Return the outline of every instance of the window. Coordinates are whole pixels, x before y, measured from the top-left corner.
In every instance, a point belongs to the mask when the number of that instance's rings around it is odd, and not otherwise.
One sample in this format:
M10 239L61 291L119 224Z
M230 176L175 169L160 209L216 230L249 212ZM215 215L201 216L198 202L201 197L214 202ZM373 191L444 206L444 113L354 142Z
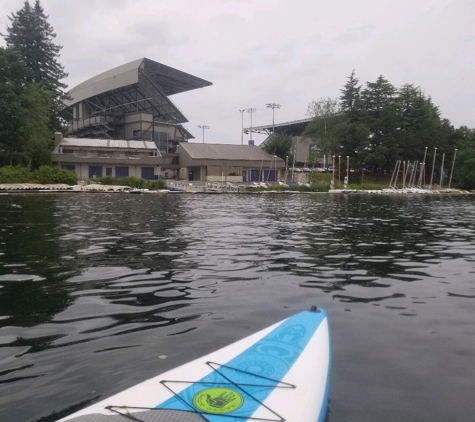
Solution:
M98 177L102 177L102 166L89 166L89 178L92 179Z
M152 167L142 167L141 170L141 176L143 179L152 180L154 179L154 168Z
M116 176L117 178L124 177L128 177L129 175L129 167L116 167Z

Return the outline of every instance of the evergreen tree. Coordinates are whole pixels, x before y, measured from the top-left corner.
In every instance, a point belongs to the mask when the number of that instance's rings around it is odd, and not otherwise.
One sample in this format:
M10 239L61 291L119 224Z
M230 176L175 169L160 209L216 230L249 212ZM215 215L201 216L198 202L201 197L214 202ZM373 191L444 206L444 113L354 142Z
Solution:
M340 105L341 109L345 115L347 123L344 130L344 135L342 138L342 156L350 156L351 167L363 172L368 158L370 142L370 130L368 126L367 112L363 108L363 103L361 97L361 86L355 74L355 70L353 70L346 83L340 91Z
M458 152L454 170L454 180L460 188L470 190L475 190L475 129L469 129L466 125L452 131L450 142L452 148L448 156L453 157L455 152L454 149L457 148Z
M449 121L441 118L439 110L430 97L426 97L419 87L407 83L398 90L381 75L375 82L368 82L363 90L353 70L341 92L340 106L346 118L346 126L341 137L341 155L350 157L352 168L364 168L384 172L391 172L397 159L412 162L422 159L426 146L430 151L437 146L440 157L442 152L451 155L465 132L461 130L455 131Z
M343 89L340 90L341 93L340 98L340 107L342 111L346 114L348 118L351 123L358 121L361 116L361 87L359 84L359 79L355 75L355 70L353 70L346 83Z
M24 161L28 167L37 168L43 165L51 165L52 154L51 154L54 144L48 125L50 121L50 107L52 100L51 93L42 84L32 83L26 87L22 102L23 117L24 123L22 132L23 140Z
M384 109L393 104L396 91L395 87L381 75L380 75L375 82L367 82L367 87L362 92L363 106L369 116L375 123L379 123L378 121L382 116Z
M19 60L18 56L10 50L0 47L0 165L16 164L16 158L22 143L21 128L23 123L22 118L23 113L21 101L24 91L25 82L28 71L25 67Z
M0 165L27 165L35 168L51 162L51 154L50 150L52 139L48 124L50 122L51 94L42 84L26 82L31 78L31 71L20 60L17 54L8 49L0 48Z
M432 148L437 147L443 152L447 148L444 141L449 139L448 127L443 127L438 108L433 104L432 100L424 95L419 87L415 87L411 84L405 84L398 92L398 102L400 106L400 148L402 156L407 160L418 160L423 155L425 147Z
M27 80L34 83L42 83L51 92L53 97L50 127L52 131L60 129L59 115L64 106L62 102L70 97L65 93L66 85L60 81L67 76L58 60L62 46L56 45L53 41L56 36L52 27L49 23L39 0L35 0L34 7L26 0L22 9L8 17L12 25L7 28L7 33L4 37L8 48L17 53L24 65L31 70Z
M370 139L367 158L374 173L378 170L388 173L401 153L398 149L398 141L399 113L397 101L395 101L396 91L395 87L381 75L375 82L367 82L366 87L361 93L362 104L366 114L366 119L370 134Z

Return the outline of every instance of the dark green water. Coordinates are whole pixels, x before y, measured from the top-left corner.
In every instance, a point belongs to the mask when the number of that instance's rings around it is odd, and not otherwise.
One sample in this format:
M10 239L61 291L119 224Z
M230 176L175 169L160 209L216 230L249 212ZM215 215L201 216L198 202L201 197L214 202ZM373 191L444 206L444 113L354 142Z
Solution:
M475 200L472 196L294 195L174 195L40 194L0 196L0 422L55 422L64 410L73 410L223 346L315 304L328 310L332 332L333 364L328 421L473 421L475 413L474 389L475 371Z

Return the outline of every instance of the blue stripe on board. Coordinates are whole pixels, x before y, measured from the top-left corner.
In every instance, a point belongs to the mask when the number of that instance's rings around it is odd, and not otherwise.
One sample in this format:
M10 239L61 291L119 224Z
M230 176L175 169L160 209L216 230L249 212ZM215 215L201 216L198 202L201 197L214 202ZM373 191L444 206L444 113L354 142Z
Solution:
M317 422L325 422L326 419L327 409L329 399L330 379L332 364L332 350L331 333L329 329L328 336L329 358L328 367L324 397Z
M184 410L191 410L194 397L203 390L220 387L214 383L223 383L223 388L230 388L241 393L244 401L240 407L228 413L224 416L206 414L206 418L213 422L223 422L242 421L246 417L250 417L260 405L253 397L262 402L266 399L278 383L261 378L262 377L280 381L296 361L321 323L328 316L322 309L321 312L303 312L289 318L260 340L239 355L227 362L217 362L231 368L218 368L220 372L214 371L200 380L198 384L192 384L178 394L181 399L174 397L157 406L157 408ZM227 385L229 382L226 377L236 384L256 384L249 386L242 386L238 388ZM173 389L173 382L167 384ZM272 420L276 418L269 413Z

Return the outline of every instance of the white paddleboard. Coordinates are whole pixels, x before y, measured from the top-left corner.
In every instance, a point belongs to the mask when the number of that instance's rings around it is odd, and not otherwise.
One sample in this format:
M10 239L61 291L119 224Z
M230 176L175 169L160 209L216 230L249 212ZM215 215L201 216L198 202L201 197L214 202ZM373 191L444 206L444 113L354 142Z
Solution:
M254 421L321 422L325 420L328 397L331 360L330 336L327 315L323 310L314 308L310 311L301 312L281 322L217 351L148 380L60 420L60 422L126 422L130 421L153 422L231 422Z

